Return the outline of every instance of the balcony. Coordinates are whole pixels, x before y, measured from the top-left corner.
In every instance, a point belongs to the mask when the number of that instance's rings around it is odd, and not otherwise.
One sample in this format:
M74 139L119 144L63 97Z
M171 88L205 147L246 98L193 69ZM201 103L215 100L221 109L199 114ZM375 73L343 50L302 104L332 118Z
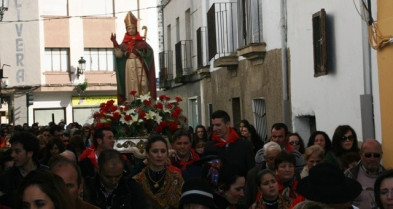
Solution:
M207 14L208 33L209 47L209 59L217 59L214 63L214 67L228 67L228 69L236 69L238 64L238 59L236 53L238 46L238 35L237 6L235 2L226 2L222 3L214 3L210 8Z
M185 83L189 82L189 76L192 72L192 40L182 40L175 44L176 66L176 74L175 83Z
M173 61L172 51L164 51L159 53L160 64L159 81L159 87L163 89L170 89L171 87L171 83L173 79Z

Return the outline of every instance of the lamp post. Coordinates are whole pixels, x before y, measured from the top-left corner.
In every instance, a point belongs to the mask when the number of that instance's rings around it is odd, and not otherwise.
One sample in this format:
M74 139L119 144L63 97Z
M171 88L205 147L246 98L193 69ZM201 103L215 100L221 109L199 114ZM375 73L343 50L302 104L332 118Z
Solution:
M8 6L9 0L0 0L1 1L0 14L0 22L1 22L3 18L4 12L8 10Z
M82 56L78 62L79 63L79 67L77 67L77 73L76 75L79 80L79 76L83 74L85 69L86 64L86 60L82 59L84 58Z

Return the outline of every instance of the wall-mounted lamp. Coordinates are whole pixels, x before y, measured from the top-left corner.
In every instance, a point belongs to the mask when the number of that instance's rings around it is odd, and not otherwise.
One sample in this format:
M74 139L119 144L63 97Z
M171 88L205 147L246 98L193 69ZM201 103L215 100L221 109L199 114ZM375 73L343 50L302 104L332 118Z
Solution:
M86 64L86 60L82 59L84 58L82 56L78 62L79 63L79 67L77 67L77 71L76 75L78 79L79 77L79 76L83 74L85 69Z
M1 22L3 18L4 12L8 10L8 6L9 0L0 0L1 1L0 12L0 22Z

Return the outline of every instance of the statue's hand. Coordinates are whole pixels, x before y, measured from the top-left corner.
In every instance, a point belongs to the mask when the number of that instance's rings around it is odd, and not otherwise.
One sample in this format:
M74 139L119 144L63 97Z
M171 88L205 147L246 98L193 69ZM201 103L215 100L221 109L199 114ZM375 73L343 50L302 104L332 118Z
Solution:
M111 38L109 39L113 42L117 42L116 39L116 34L115 33L111 33Z
M116 34L115 33L111 33L111 37L110 40L112 41L115 48L118 48L119 46L116 40Z

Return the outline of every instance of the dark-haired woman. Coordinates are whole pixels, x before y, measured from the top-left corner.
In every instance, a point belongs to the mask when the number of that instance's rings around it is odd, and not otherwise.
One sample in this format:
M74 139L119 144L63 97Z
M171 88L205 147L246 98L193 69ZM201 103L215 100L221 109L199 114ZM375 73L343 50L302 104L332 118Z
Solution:
M290 146L292 146L293 149L296 150L302 154L304 154L305 151L305 147L304 142L300 135L297 133L293 133L289 134L288 142Z
M247 124L249 125L244 125L242 129L241 130L241 135L249 141L250 141L253 146L254 154L255 155L257 151L261 149L263 147L264 143L261 138L256 131L255 127L253 125Z
M313 145L318 145L324 148L325 154L327 154L330 150L332 145L331 141L329 137L325 132L321 131L314 131L311 135L308 142L307 147L309 147Z
M387 170L382 173L376 180L374 186L374 193L376 205L377 205L379 209L388 209L393 208L393 170Z
M69 192L63 180L58 176L49 171L38 169L37 170L31 171L22 181L19 187L18 192L16 196L16 209L36 208L55 209L68 209L75 208Z
M183 185L183 179L180 170L172 166L168 166L168 143L161 135L154 135L149 137L148 141L145 148L148 162L146 167L139 173L133 177L138 182L141 184L147 198L148 204L150 209L167 209L178 208L182 185Z
M195 129L195 131L193 139L193 147L196 151L198 154L202 155L204 151L204 147L206 142L207 142L208 138L207 132L204 126L202 125L198 125Z
M326 162L328 162L337 166L344 171L345 167L345 161L348 154L355 154L359 155L358 141L356 133L352 127L348 125L341 125L336 128L336 129L333 135L332 150L327 154L326 158Z

